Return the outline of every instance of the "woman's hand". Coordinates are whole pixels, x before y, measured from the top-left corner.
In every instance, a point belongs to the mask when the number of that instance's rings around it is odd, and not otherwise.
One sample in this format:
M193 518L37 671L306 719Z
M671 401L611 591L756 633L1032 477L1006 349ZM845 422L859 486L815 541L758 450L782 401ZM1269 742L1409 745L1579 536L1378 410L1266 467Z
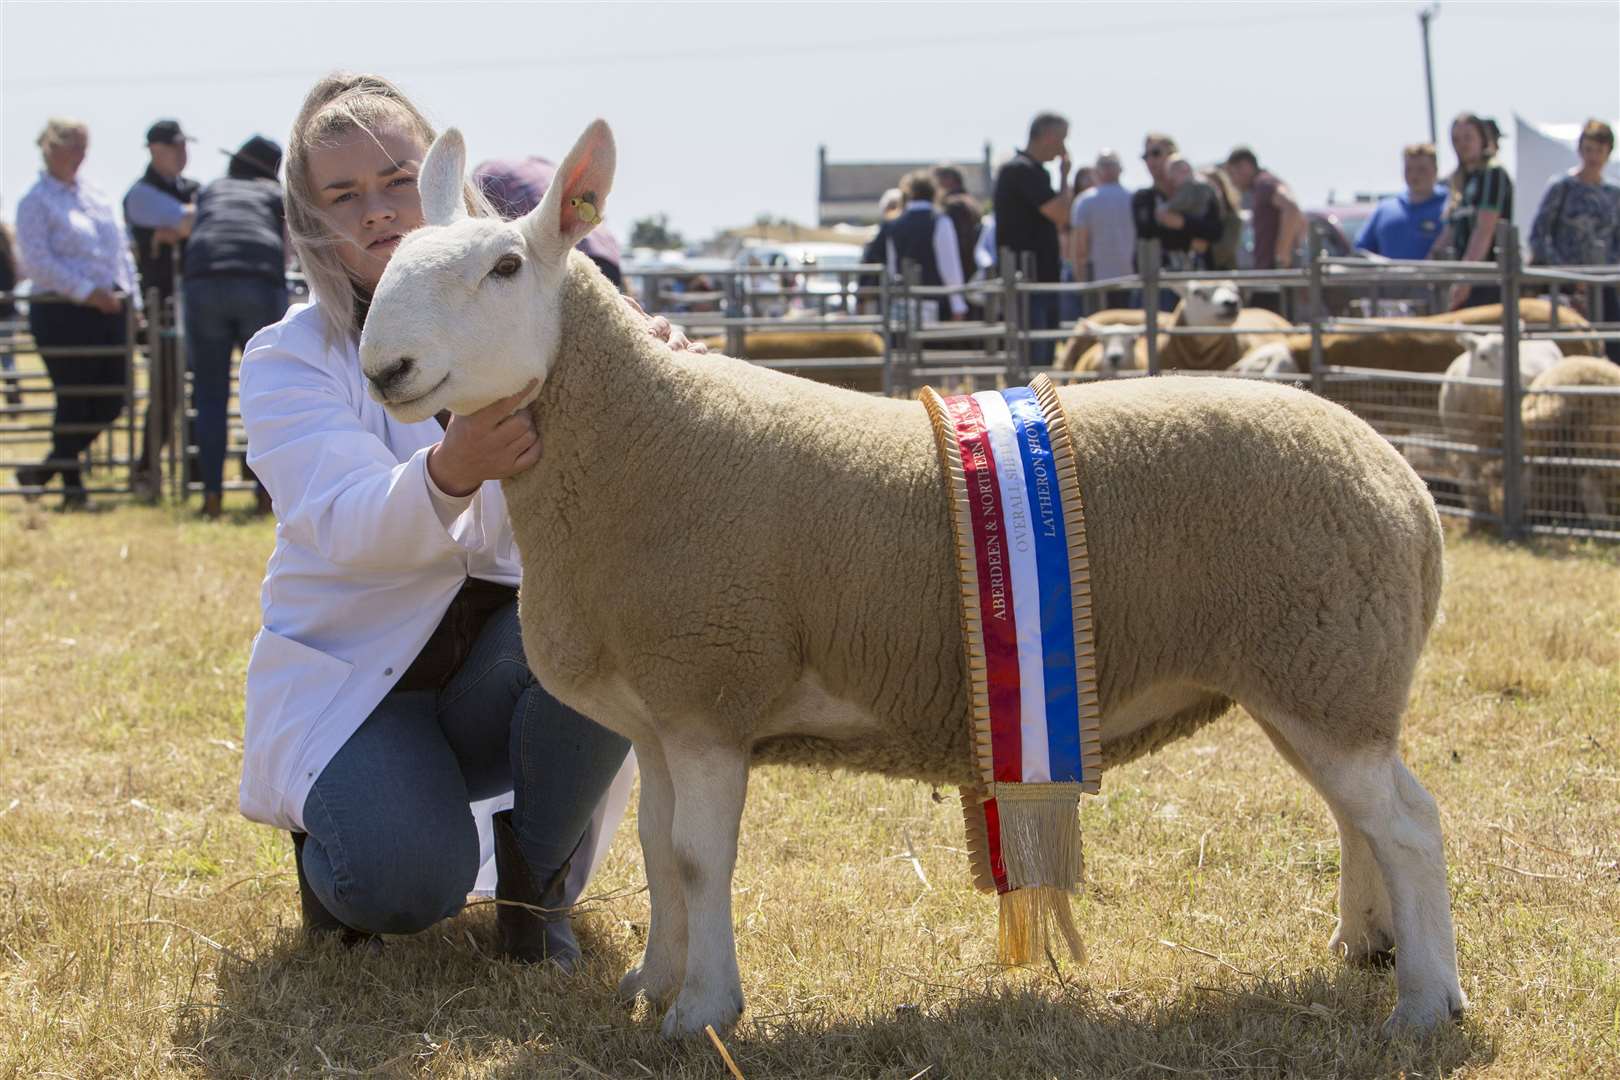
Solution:
M117 315L122 309L122 301L114 294L105 288L95 288L86 296L84 303L107 315Z
M1471 290L1472 285L1459 283L1451 286L1448 295L1448 302L1449 310L1458 310L1462 308Z
M672 326L664 316L648 316L640 304L633 297L625 296L624 301L644 320L648 333L658 339L667 343L673 351L687 351L697 354L707 354L708 348L702 341L694 342L687 338L685 334Z
M462 497L473 494L485 480L507 478L525 470L538 461L540 445L531 411L518 405L537 385L538 380L531 380L522 390L465 416L452 416L446 427L443 439L428 452L427 469L434 484L447 495Z

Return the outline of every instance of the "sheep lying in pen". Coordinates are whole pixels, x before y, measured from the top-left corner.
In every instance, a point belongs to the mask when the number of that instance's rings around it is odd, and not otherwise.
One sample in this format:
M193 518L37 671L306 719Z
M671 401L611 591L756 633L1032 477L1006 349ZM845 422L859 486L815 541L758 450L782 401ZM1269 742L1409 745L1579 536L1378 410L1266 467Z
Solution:
M1446 369L1446 380L1439 389L1438 410L1442 429L1450 442L1465 444L1470 448L1456 452L1455 466L1465 503L1473 513L1490 513L1493 493L1500 490L1501 476L1500 452L1503 413L1504 339L1500 334L1462 334L1459 339L1464 348ZM1556 343L1542 340L1524 340L1519 343L1519 367L1523 387L1559 362L1562 355Z
M525 647L536 676L563 701L634 740L642 770L640 829L653 911L643 958L621 981L621 994L667 1007L662 1031L679 1036L734 1023L743 1007L731 915L731 882L750 766L764 761L860 769L947 785L973 779L954 542L930 422L920 403L864 396L722 357L678 355L650 338L589 260L570 251L601 216L616 156L607 124L595 121L569 154L538 209L514 223L467 216L460 196L465 152L458 132L445 131L423 161L419 183L427 226L405 237L377 288L361 343L362 365L379 399L402 421L474 409L540 379L531 404L544 449L538 464L504 484L525 569L521 606ZM1105 762L1122 763L1193 731L1240 703L1329 803L1340 828L1342 873L1335 947L1355 961L1376 962L1394 948L1398 995L1388 1029L1429 1029L1463 1008L1437 804L1402 763L1397 744L1410 681L1440 601L1443 535L1429 494L1396 452L1349 412L1304 393L1243 380L1161 379L1062 390L1088 517Z
M1160 370L1220 371L1230 369L1251 349L1286 340L1281 332L1291 325L1283 317L1262 308L1243 308L1238 287L1230 281L1193 281L1176 285L1182 297L1175 310L1159 321L1165 328L1242 328L1254 332L1241 334L1163 334L1157 338ZM1097 371L1109 376L1128 369L1145 370L1147 366L1145 327L1139 318L1133 323L1122 319L1108 324L1082 320L1058 361L1059 370L1067 363L1078 372ZM1094 342L1076 357L1072 346L1081 339ZM1122 360L1118 352L1127 346L1130 351Z
M1609 529L1620 527L1620 468L1606 467L1600 462L1620 462L1620 366L1598 357L1568 356L1533 379L1521 406L1524 446L1527 455L1565 460L1531 467L1526 487L1531 513L1559 521L1579 514L1584 525Z

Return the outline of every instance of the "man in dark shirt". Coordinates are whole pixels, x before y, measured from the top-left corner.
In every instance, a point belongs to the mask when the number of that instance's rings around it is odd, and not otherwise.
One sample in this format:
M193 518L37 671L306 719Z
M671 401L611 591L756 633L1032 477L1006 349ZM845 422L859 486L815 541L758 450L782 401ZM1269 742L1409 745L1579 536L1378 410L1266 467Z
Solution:
M1001 249L1011 249L1019 259L1026 252L1033 254L1037 282L1054 283L1062 280L1058 227L1066 225L1074 195L1070 180L1070 160L1065 144L1069 126L1066 119L1054 113L1041 113L1031 122L1028 144L1000 169L995 181L994 206L997 245ZM1055 329L1058 317L1057 293L1030 295L1030 330ZM1056 342L1038 341L1031 344L1031 363L1041 366L1050 364ZM1045 165L1055 158L1060 162L1059 187L1054 191Z
M196 412L195 440L199 449L198 473L204 488L203 515L218 518L222 511L223 467L228 448L228 412L233 356L258 330L281 319L287 308L285 218L282 190L277 180L282 154L279 145L263 136L253 136L231 155L226 176L210 183L198 196L195 221L184 256L184 317ZM271 504L262 484L257 486L258 511L268 512ZM244 479L257 481L243 461Z

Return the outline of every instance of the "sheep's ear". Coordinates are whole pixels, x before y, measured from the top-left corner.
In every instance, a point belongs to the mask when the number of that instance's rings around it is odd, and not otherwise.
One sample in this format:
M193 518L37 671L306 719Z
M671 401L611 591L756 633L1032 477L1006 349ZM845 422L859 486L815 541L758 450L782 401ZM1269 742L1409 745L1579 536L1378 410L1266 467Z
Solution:
M601 222L614 176L616 151L612 132L605 121L598 119L592 122L560 165L542 201L521 223L527 241L541 257L560 259Z
M1459 336L1466 351L1478 354L1489 339L1489 335L1478 333L1465 333Z
M464 193L465 143L458 129L450 128L439 135L428 152L421 167L418 183L425 222L433 227L447 225L467 216Z

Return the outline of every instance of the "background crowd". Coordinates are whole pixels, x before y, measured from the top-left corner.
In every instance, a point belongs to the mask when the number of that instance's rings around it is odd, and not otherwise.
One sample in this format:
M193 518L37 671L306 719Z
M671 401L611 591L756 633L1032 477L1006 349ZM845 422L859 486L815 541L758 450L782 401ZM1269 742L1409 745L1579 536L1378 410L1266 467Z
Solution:
M37 138L44 168L17 208L16 239L0 229L0 294L31 278L30 329L40 347L57 397L53 444L44 461L17 471L18 485L38 489L60 476L67 508L87 506L79 458L122 410L122 345L129 317L154 319L161 331L135 477L136 489L153 496L179 390L174 355L176 312L183 312L205 515L221 513L232 356L259 328L279 320L286 309L289 250L280 180L281 147L257 134L229 154L228 175L205 186L185 177L191 139L174 119L159 120L145 132L150 164L117 204L79 175L91 142L84 123L52 118ZM1309 226L1293 190L1247 146L1236 146L1219 164L1195 168L1169 133L1148 132L1140 153L1152 183L1132 193L1121 186L1121 155L1104 147L1091 164L1074 169L1067 145L1070 123L1057 113L1041 113L1030 124L1027 143L996 172L992 207L978 205L953 166L913 172L884 197L880 230L865 250L867 262L917 263L924 285L957 285L995 268L1003 248L1032 260L1038 282L1101 282L1135 273L1139 241L1156 239L1165 270L1274 269L1297 264ZM1442 183L1438 148L1417 142L1400 151L1405 191L1382 201L1354 239L1356 248L1388 258L1495 262L1495 225L1512 216L1513 183L1497 158L1501 135L1493 120L1462 112L1449 128L1454 165ZM1615 141L1610 125L1591 119L1578 140L1581 164L1548 188L1527 242L1533 262L1544 265L1620 264L1620 187L1602 178ZM552 165L543 158L484 162L475 173L494 205L510 218L535 205L551 179ZM1139 301L1124 288L1083 299L1080 294L1032 294L1031 329L1050 329L1095 307L1123 307ZM619 284L618 250L600 230L587 240L587 253ZM1493 285L1456 286L1448 296L1452 308L1498 301ZM980 314L967 298L952 294L929 316L963 320ZM9 357L0 357L6 401L20 401ZM1602 306L1612 319L1620 306L1611 288ZM1037 343L1036 363L1049 361L1051 342ZM156 310L143 311L147 289L155 290ZM1576 292L1573 303L1590 310L1590 298Z
M1174 136L1158 131L1145 135L1141 157L1152 183L1133 193L1121 186L1122 159L1115 150L1102 148L1091 166L1073 167L1067 144L1070 123L1057 113L1041 113L1030 124L1027 144L996 172L991 212L981 218L950 167L909 174L885 200L881 232L867 250L867 261L917 261L924 284L952 284L994 268L1003 249L1032 258L1037 281L1106 281L1136 273L1139 241L1158 241L1162 269L1176 271L1279 269L1296 265L1305 255L1308 221L1288 183L1263 166L1254 149L1239 145L1217 164L1197 169L1181 154ZM1382 200L1354 239L1356 249L1387 258L1495 262L1497 222L1512 219L1513 182L1498 160L1501 134L1495 121L1466 112L1457 116L1449 129L1455 164L1441 184L1439 150L1431 143L1409 144L1400 151L1405 191ZM1612 265L1620 263L1620 188L1601 175L1615 145L1611 126L1594 118L1584 126L1577 145L1582 164L1548 188L1535 217L1528 244L1533 262L1543 265ZM1031 328L1050 329L1083 313L1081 294L1032 294ZM1449 293L1450 308L1499 302L1499 289L1488 285L1458 285ZM1136 297L1121 289L1103 291L1095 307L1133 306ZM1620 312L1612 290L1605 290L1605 312ZM947 239L962 250L957 266L947 255ZM965 310L955 305L941 316L962 319ZM1575 305L1589 311L1589 298L1577 291ZM1159 306L1173 308L1176 298L1166 290ZM1037 363L1052 347L1046 342L1036 348Z

